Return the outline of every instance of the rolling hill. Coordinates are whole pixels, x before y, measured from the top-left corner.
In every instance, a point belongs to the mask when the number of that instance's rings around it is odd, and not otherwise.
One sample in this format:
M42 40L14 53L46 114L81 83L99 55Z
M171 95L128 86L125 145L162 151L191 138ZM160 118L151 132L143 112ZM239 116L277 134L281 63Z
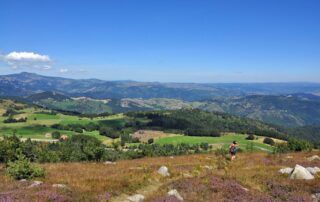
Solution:
M71 79L65 78L44 76L32 73L23 72L18 74L4 75L0 76L0 96L28 96L37 93L47 91L55 91L71 97L87 97L101 99L112 98L110 99L133 98L141 98L145 99L156 98L163 98L180 99L186 101L196 101L205 99L229 97L242 96L253 94L262 94L266 95L273 94L277 95L281 94L304 93L311 93L315 94L320 93L320 83L252 83L208 84L186 83L170 83L148 82L124 81L106 81L95 79Z

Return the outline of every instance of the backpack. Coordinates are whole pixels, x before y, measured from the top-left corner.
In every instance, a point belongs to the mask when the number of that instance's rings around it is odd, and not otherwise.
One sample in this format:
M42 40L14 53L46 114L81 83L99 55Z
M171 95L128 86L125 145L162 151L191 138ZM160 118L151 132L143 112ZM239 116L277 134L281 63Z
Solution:
M237 150L236 146L231 146L230 151L231 153L235 153Z

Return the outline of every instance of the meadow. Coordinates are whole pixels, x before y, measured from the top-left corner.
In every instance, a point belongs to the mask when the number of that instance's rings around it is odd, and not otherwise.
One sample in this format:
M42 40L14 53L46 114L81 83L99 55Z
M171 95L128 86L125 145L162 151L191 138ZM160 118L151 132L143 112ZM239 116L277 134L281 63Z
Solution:
M27 122L9 123L2 123L7 117L0 116L0 136L7 136L16 135L24 139L29 138L40 141L42 140L46 141L53 140L50 134L54 131L59 131L61 134L69 136L75 134L75 132L66 130L57 130L50 127L54 124L60 124L64 125L73 124L80 124L97 123L101 121L107 122L111 125L118 124L122 122L123 116L122 114L113 115L111 116L90 118L86 117L80 117L72 115L68 115L57 113L52 114L51 110L47 110L36 107L27 107L21 104L18 106L24 107L20 112L12 117L16 119L23 118L27 118ZM109 144L111 141L111 139L107 137L99 135L99 131L83 131L83 134L95 137L105 143ZM8 107L13 105L10 101L6 101L10 103L2 104L0 108L1 115L5 112Z
M240 148L244 150L248 150L252 143L253 150L261 150L271 152L273 147L269 145L265 144L263 144L261 140L262 140L266 137L259 137L257 136L255 140L252 141L246 140L247 135L235 134L226 134L220 137L200 137L186 136L180 135L168 137L164 137L156 140L155 142L159 144L174 144L174 145L182 143L191 144L200 144L204 142L205 142L213 146L213 148L217 148L220 147L224 148L228 148L230 144L234 141L238 143Z
M235 161L229 162L214 154L203 154L169 157L144 158L140 159L119 161L115 164L93 163L67 163L41 164L46 170L46 177L37 179L44 182L38 187L28 188L33 181L22 182L14 180L4 174L4 167L0 165L0 199L23 201L108 201L116 202L125 201L128 196L136 194L142 194L146 197L146 201L178 201L167 196L167 192L172 189L176 189L187 202L200 201L212 201L213 197L217 201L312 201L311 195L319 191L320 183L319 175L312 181L292 180L286 175L282 175L277 171L281 168L298 164L305 166L320 166L320 161L310 162L305 158L320 152L302 153L291 153L279 156L256 152L254 153L240 153ZM156 172L163 165L168 166L170 177L163 177ZM52 187L53 184L64 184L65 188Z
M120 114L105 116L91 117L91 118L72 115L68 115L60 113L52 113L52 111L34 106L30 106L19 103L15 103L9 100L6 100L1 103L0 107L2 114L10 107L17 107L21 108L17 114L13 115L13 118L17 119L22 118L27 118L27 122L9 123L2 123L7 117L0 116L0 136L5 136L16 135L24 140L28 138L39 141L51 141L55 140L51 136L51 132L58 131L63 135L71 136L77 133L73 131L57 129L50 127L55 124L65 125L72 124L85 125L90 123L97 124L102 124L114 128L122 128L130 118L125 116L124 114ZM155 138L154 134L146 135L142 141L146 143L149 138L154 138L155 143L163 145L164 144L171 144L176 145L180 143L184 143L192 145L196 144L207 143L211 145L214 149L222 147L227 148L232 141L237 141L240 145L242 150L250 150L255 151L260 150L270 152L272 152L272 146L262 143L264 137L256 136L256 139L252 141L246 140L247 135L243 135L232 133L227 133L219 137L183 136L185 135L170 133L164 133L160 131L155 131L152 133L161 133L161 138ZM115 141L119 141L119 138L112 139L108 137L100 135L98 130L89 131L83 130L83 134L91 136L96 138L108 145ZM135 120L141 123L146 123L146 119L137 117Z

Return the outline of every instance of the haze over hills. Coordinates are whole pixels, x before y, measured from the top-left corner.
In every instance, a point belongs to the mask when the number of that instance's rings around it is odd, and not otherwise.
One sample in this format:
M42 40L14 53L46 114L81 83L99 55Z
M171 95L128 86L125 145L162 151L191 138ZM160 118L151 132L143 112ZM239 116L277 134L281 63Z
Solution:
M166 98L179 99L187 101L194 101L214 98L243 96L253 94L274 95L296 93L303 93L320 94L320 83L244 83L238 84L234 83L222 84L208 84L186 83L170 83L148 82L122 81L106 81L94 79L70 79L66 78L42 76L37 74L23 72L23 73L0 76L0 96L26 96L45 91L55 91L68 96L77 97L82 97L82 96L101 99L110 98L118 99L125 98L141 98L145 99L154 98Z

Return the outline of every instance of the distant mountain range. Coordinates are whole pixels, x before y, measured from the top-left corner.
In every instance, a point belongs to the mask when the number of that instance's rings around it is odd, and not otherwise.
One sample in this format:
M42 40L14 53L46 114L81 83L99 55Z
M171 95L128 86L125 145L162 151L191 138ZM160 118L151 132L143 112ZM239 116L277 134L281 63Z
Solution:
M27 96L46 91L54 91L72 97L88 97L100 99L143 98L143 99L158 98L163 98L178 99L186 101L196 101L213 98L236 97L244 96L253 94L268 95L274 95L298 93L307 93L320 95L320 83L258 83L208 84L186 83L170 83L148 82L122 81L106 81L95 79L71 79L65 78L44 76L32 73L23 72L18 74L4 75L0 76L0 96Z
M231 114L289 127L309 125L320 125L320 96L318 96L320 91L320 84L316 83L273 83L241 84L204 84L182 83L159 83L124 81L105 81L94 79L79 80L54 77L50 77L29 73L21 73L12 75L0 76L0 95L4 97L15 97L47 108L59 110L72 111L87 114L97 114L106 112L113 113L141 110L169 110L185 108L195 108L210 111L226 112Z

